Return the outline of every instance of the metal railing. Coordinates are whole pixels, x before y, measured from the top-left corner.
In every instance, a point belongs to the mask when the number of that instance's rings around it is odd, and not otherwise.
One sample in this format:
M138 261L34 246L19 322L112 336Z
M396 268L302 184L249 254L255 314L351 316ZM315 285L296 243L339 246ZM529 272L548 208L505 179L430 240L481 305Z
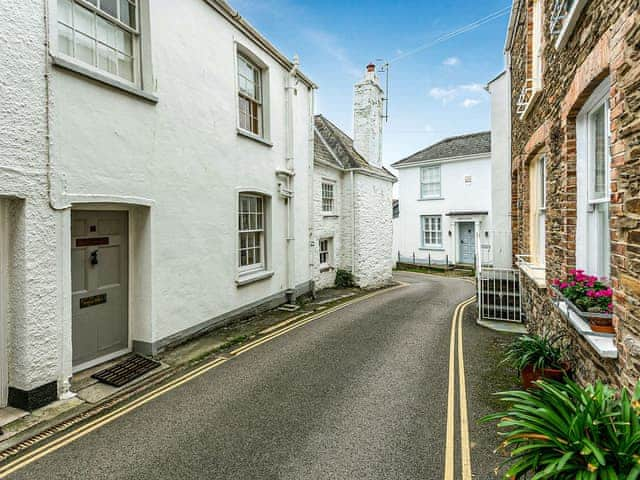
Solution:
M482 258L481 244L478 236L476 243L476 278L478 294L478 314L480 319L518 323L522 324L523 320L519 270L512 268L497 268L489 264L483 263ZM492 240L495 240L496 231L492 233Z

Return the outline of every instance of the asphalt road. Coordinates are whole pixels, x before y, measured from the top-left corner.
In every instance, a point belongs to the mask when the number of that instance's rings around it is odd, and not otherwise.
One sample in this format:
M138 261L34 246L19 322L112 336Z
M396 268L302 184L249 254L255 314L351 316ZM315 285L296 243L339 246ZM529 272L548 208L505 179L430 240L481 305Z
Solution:
M462 280L401 273L397 278L412 285L373 297L294 330L237 357L14 473L10 479L261 479L442 479L444 461L450 324L456 304L474 294L474 286Z

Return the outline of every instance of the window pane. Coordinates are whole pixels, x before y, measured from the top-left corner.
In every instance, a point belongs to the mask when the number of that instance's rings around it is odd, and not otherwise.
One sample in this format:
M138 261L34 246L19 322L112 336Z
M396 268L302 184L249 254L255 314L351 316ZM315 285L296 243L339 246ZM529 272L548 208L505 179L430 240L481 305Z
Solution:
M120 20L124 23L135 29L135 6L127 0L120 0Z
M73 33L72 29L68 27L58 23L58 48L60 52L69 55L73 55Z
M117 12L117 8L118 0L100 0L100 8L101 10L115 18L118 18Z
M95 14L75 3L74 14L74 27L76 30L95 38Z
M131 82L135 81L134 80L133 61L132 57L119 53L117 54L118 60L118 72L119 76Z
M116 52L112 49L101 44L98 44L98 67L110 73L117 74L116 56Z
M58 0L58 20L68 25L72 25L72 5L71 0Z
M100 42L104 43L109 46L115 48L116 46L116 30L119 30L115 25L108 21L100 17L97 17L97 38Z
M592 124L594 137L594 143L593 152L594 156L593 173L593 190L595 198L602 198L606 196L606 142L605 108L604 106L594 113L592 120Z
M121 29L116 27L116 31L117 47L120 51L128 55L131 55L133 50L132 45L133 39L132 34Z
M93 39L86 36L76 31L75 36L75 57L82 61L93 65L95 64L94 59L95 42Z

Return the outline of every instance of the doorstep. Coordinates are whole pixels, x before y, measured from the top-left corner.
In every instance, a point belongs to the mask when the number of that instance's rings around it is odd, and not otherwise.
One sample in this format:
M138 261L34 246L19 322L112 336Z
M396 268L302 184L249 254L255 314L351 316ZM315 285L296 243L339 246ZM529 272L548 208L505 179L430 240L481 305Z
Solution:
M0 428L6 425L16 421L28 415L29 412L19 409L11 407L7 407L3 408L0 408ZM0 435L0 440L2 437Z

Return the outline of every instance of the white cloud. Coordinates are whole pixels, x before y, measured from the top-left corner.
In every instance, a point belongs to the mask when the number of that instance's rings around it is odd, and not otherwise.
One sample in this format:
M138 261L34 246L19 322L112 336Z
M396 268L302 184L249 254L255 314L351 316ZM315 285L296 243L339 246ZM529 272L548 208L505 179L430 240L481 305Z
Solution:
M443 65L452 67L454 66L458 66L461 62L459 58L454 56L455 57L450 57L446 58L443 62Z
M441 100L443 103L447 103L451 101L456 98L457 92L457 88L443 88L435 87L430 90L429 93L430 96L437 100Z
M485 92L485 88L482 84L474 83L473 84L469 84L461 85L460 88L461 89L465 91L472 92Z
M480 100L467 98L461 104L462 107L467 108L471 108L481 103L481 101Z

